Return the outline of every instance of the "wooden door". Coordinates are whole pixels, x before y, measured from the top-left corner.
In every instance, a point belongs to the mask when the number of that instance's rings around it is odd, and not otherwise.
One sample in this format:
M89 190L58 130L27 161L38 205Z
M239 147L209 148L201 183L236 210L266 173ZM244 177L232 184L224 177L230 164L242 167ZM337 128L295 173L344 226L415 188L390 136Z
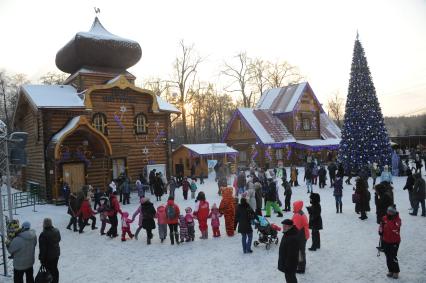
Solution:
M70 163L68 164L64 164L62 165L63 173L63 181L68 183L70 187L71 191L71 192L76 193L81 190L82 186L85 185L85 168L84 163Z

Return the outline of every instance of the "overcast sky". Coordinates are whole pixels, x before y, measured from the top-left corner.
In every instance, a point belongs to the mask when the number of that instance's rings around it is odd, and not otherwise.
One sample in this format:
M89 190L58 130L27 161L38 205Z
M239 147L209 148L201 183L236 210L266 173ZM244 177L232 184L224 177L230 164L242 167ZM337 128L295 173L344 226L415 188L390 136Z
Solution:
M100 19L105 28L114 34L136 40L140 43L143 53L141 61L129 70L142 82L143 78L154 77L170 78L172 64L178 52L178 41L183 38L187 44L194 43L199 54L206 59L200 67L201 80L222 84L225 79L219 74L225 60L229 60L240 51L246 51L250 57L261 57L269 60L282 59L298 66L323 104L335 90L346 97L354 42L358 29L384 115L405 115L426 108L426 0L335 0L275 0L252 1L222 0L209 1L197 0L114 1L104 0L46 0L40 1L0 0L0 25L1 29L0 68L12 72L26 73L34 82L44 73L57 70L55 63L56 52L78 32L89 30L94 18L94 5L101 9Z

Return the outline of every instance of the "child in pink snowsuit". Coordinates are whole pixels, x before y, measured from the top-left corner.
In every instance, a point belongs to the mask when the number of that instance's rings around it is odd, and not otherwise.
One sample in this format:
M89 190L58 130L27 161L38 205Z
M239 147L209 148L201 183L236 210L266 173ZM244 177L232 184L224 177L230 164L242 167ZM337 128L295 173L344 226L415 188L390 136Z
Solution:
M131 239L132 239L134 235L131 232L130 227L130 223L134 222L130 219L129 220L129 216L128 212L122 212L121 220L122 224L122 241L126 241L126 233L128 234Z
M194 241L195 237L195 229L194 218L192 214L192 209L189 207L188 206L185 210L186 214L185 217L185 221L187 226L188 232L188 240L186 241Z
M196 219L197 217L199 224L199 228L201 232L202 236L201 235L200 239L207 239L208 237L208 232L207 219L210 211L209 204L206 200L204 192L200 192L197 197L196 201L198 201L198 203L193 214Z
M211 209L211 211L208 217L211 218L211 224L213 232L213 237L220 237L220 231L219 229L220 225L220 221L219 217L223 216L222 215L216 205L216 203L214 203Z

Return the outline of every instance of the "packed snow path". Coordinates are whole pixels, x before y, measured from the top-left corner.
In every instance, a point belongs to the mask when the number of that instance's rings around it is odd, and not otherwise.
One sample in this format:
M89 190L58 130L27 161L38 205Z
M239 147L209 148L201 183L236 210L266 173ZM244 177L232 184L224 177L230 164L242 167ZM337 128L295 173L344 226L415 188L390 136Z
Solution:
M169 238L161 245L156 228L152 245L147 246L145 230L142 230L138 241L132 239L122 243L119 237L112 239L99 235L99 229L92 231L89 226L81 236L65 228L69 220L65 206L44 205L36 207L37 212L32 212L32 207L18 210L20 222L29 220L39 236L44 217L51 217L55 226L59 228L62 236L59 266L61 282L234 282L285 282L284 274L277 270L278 246L273 245L268 252L263 244L254 249L253 254L242 254L240 234L231 238L226 236L223 216L221 220L221 238L213 238L209 220L209 240L199 240L200 233L196 222L196 238L195 242L171 246ZM426 283L426 218L419 216L415 217L408 215L408 192L402 190L407 177L398 177L393 179L395 200L402 220L401 236L402 240L398 255L401 271L398 281L386 278L387 268L384 254L377 258L378 237L373 193L371 189L371 179L369 180L372 197L370 204L372 209L366 221L359 220L351 200L352 186L345 184L343 195L343 214L336 214L334 199L329 183L324 190L314 186L314 192L320 192L324 228L321 232L321 249L315 252L307 251L307 266L305 275L297 275L299 282L349 283L354 282L389 282ZM219 204L221 199L217 194L217 183L208 180L198 188L205 192L210 205L214 203ZM306 185L293 188L292 202L299 199L309 204L309 196L306 192ZM194 207L194 200L183 201L181 189L176 189L176 201L182 211L189 206ZM132 195L131 204L122 206L122 210L133 214L138 204L137 195ZM284 218L291 218L292 213L286 212L283 218L272 217L271 222L279 224ZM37 259L34 269L35 276L40 266ZM13 282L11 280L0 277L0 282ZM299 176L299 183L303 181L303 168ZM282 189L280 185L280 200L284 202ZM132 223L132 232L135 232L137 223ZM167 196L163 196L162 204L166 202ZM150 200L157 206L154 196ZM310 239L307 244L307 249L312 244ZM35 253L38 257L38 245ZM254 234L253 241L258 235Z

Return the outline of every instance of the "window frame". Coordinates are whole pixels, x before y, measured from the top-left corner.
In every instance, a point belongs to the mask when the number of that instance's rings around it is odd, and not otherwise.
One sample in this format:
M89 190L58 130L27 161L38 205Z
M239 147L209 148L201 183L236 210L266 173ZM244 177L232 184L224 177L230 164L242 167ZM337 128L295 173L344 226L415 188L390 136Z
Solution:
M107 118L106 114L101 112L97 112L92 115L92 126L97 130L103 134L106 135L108 135L108 125ZM99 118L102 118L101 124L97 123Z
M302 119L302 130L305 131L310 131L312 129L311 124L311 119L306 117L305 117L303 118ZM307 123L304 122L308 121L307 122ZM308 127L305 127L306 126Z
M148 134L148 122L147 115L146 115L142 112L141 112L137 114L134 119L134 133L137 135L144 135ZM139 118L142 117L144 118L144 124L141 126L144 126L144 131L139 131L138 128L138 118Z

